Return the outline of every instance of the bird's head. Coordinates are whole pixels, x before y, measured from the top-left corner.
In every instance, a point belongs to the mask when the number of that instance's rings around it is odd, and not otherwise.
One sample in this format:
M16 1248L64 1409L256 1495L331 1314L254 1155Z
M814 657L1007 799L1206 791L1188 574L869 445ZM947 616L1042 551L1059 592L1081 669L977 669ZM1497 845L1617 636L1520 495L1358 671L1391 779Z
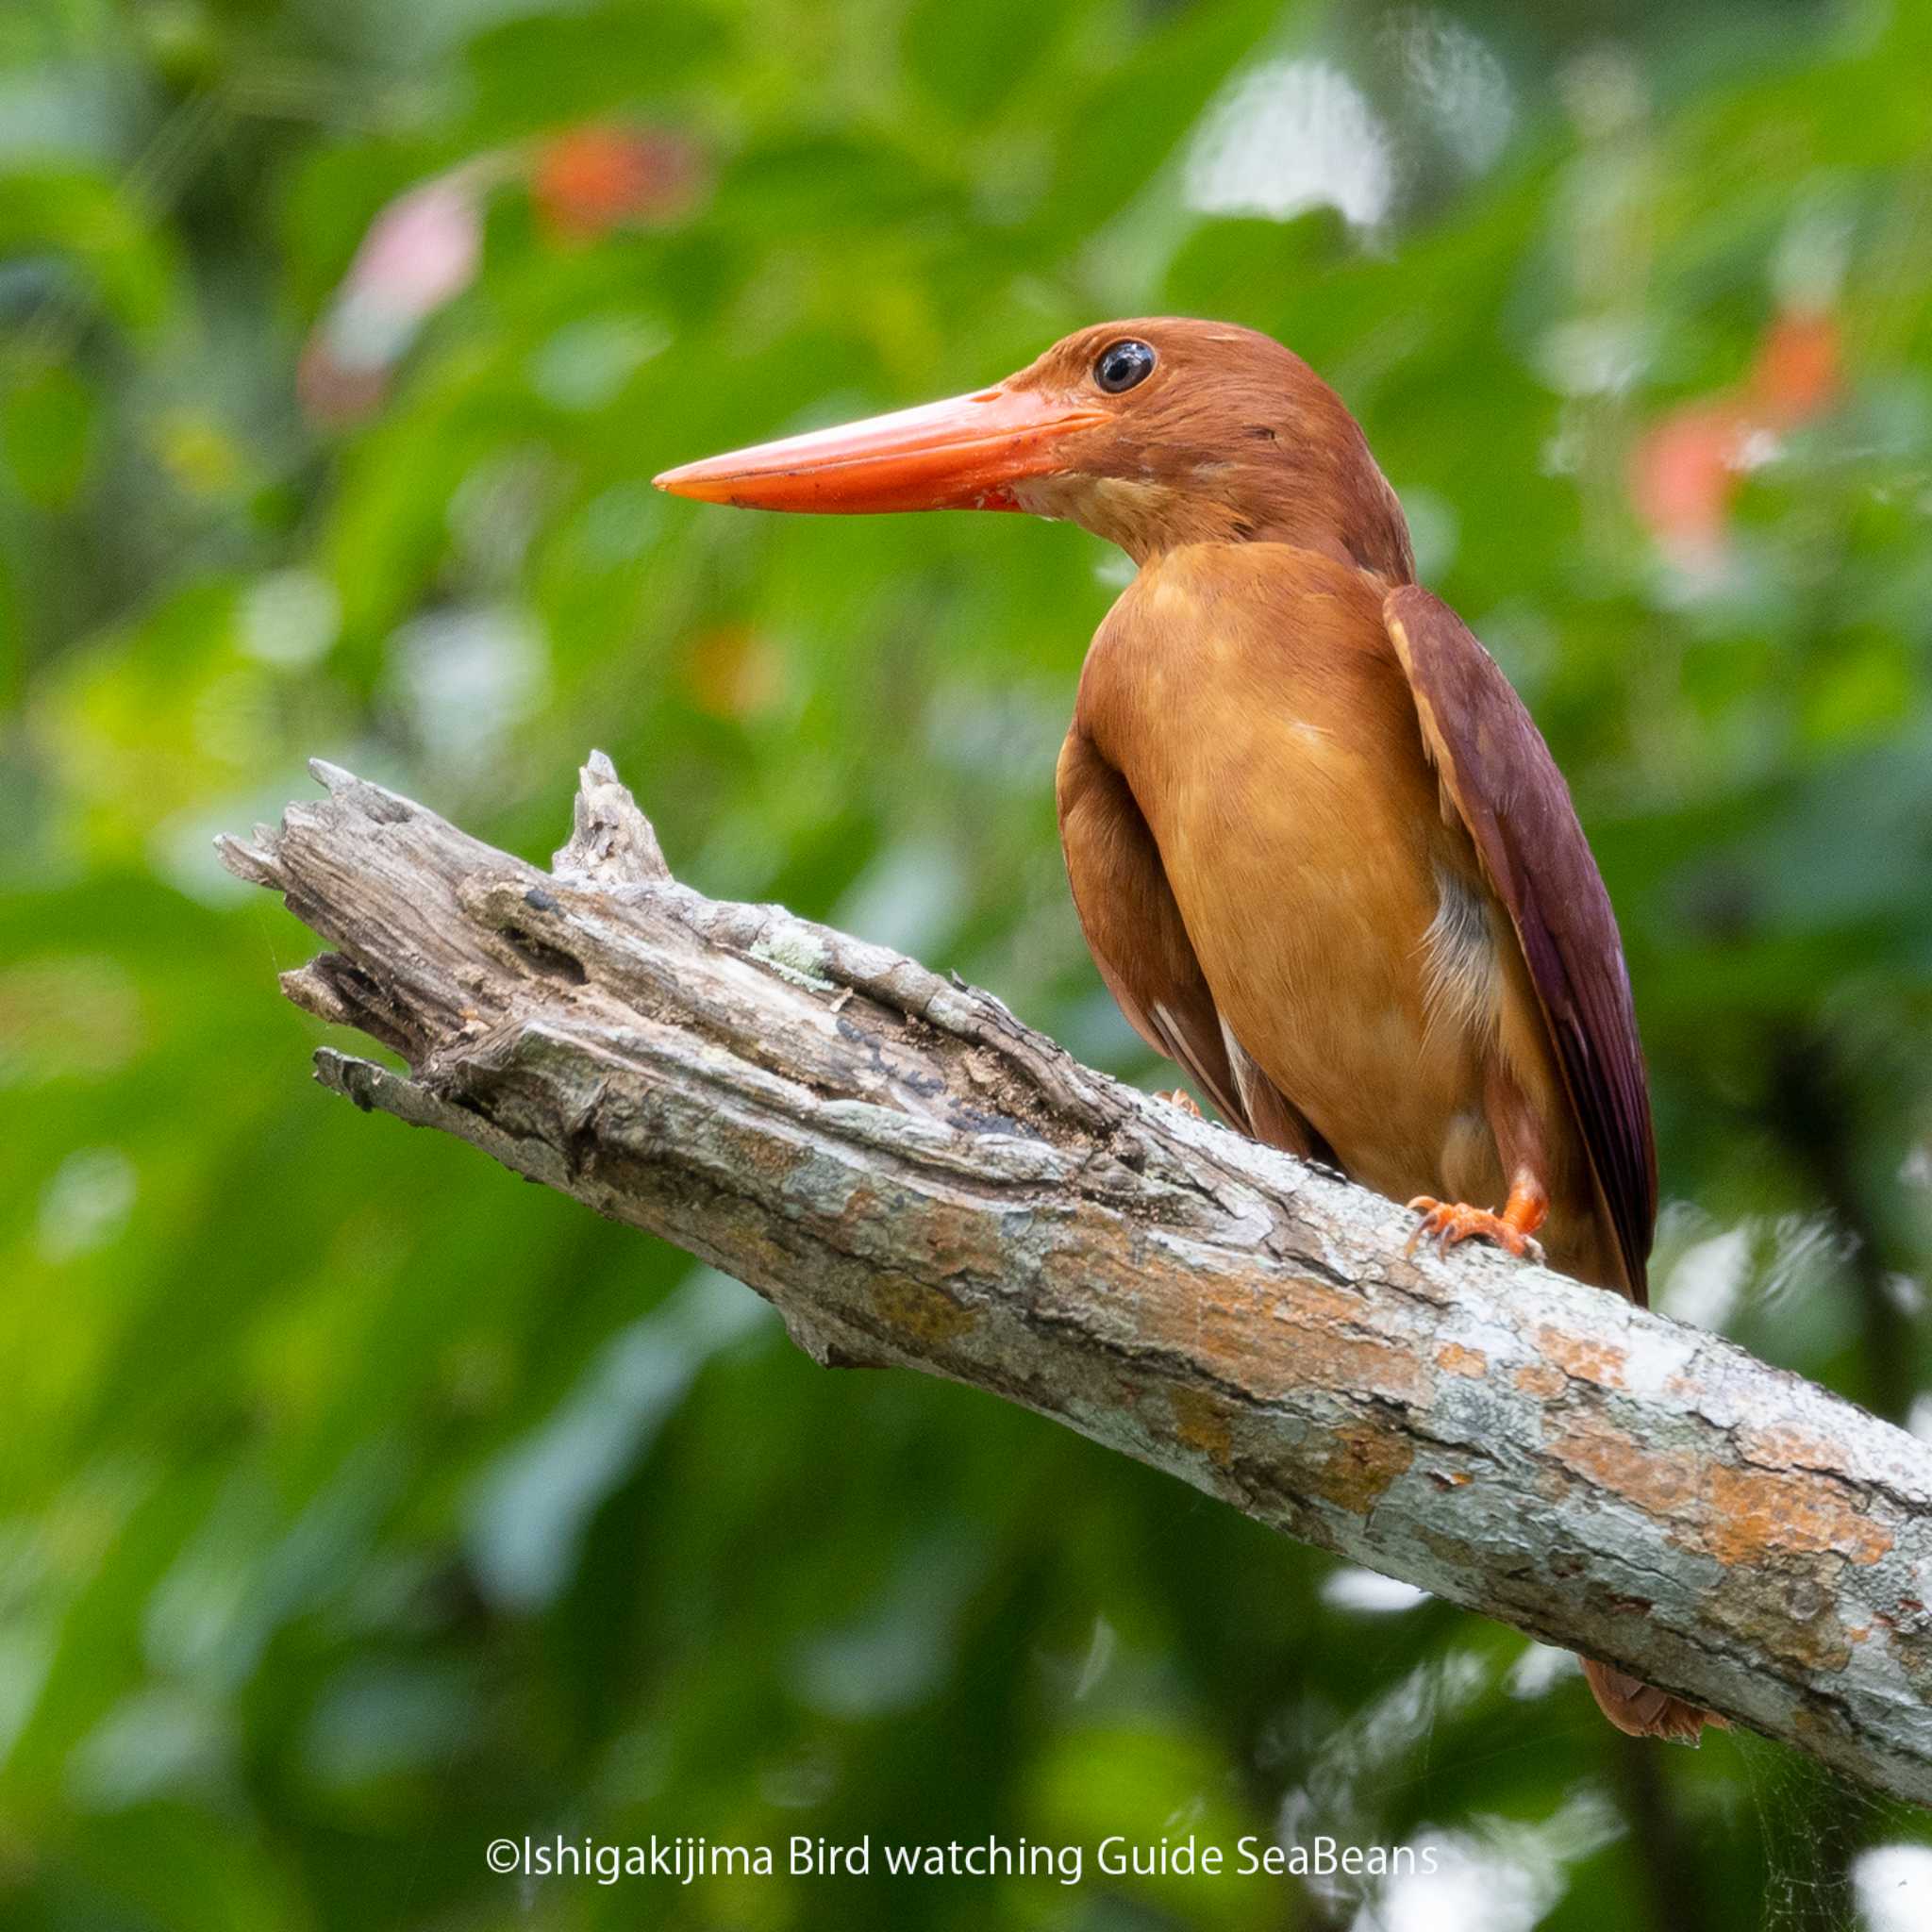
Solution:
M657 487L691 498L760 508L848 513L948 508L1020 509L1076 522L1141 560L1180 543L1208 541L1283 541L1324 551L1397 584L1414 575L1407 529L1399 506L1345 405L1299 358L1265 335L1231 325L1173 317L1100 324L1061 340L1030 365L990 388L913 408L728 453L658 475Z

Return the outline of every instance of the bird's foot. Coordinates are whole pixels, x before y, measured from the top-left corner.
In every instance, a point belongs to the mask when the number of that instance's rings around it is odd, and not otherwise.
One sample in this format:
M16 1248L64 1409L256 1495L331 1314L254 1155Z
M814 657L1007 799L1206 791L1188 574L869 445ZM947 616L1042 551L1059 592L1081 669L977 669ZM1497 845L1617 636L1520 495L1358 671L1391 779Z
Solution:
M1431 1197L1420 1196L1408 1202L1407 1208L1423 1217L1405 1245L1404 1255L1412 1255L1420 1241L1433 1239L1441 1252L1471 1238L1491 1240L1512 1255L1540 1262L1544 1259L1542 1246L1509 1216L1459 1204L1439 1202Z
M1176 1089L1170 1091L1156 1091L1154 1098L1166 1102L1196 1119L1205 1118L1198 1105L1186 1090Z

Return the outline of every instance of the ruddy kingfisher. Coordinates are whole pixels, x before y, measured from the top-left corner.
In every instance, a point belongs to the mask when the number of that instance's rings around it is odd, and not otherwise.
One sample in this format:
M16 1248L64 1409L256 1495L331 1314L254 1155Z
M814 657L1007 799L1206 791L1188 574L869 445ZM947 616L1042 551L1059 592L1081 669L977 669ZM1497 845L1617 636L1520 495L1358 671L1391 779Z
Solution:
M1262 333L1208 321L1158 317L1106 324L1073 334L1005 381L963 396L726 454L658 475L659 489L708 502L817 513L1014 508L1076 523L1124 550L1139 567L1090 645L1058 772L1058 825L1077 915L1099 972L1138 1033L1189 1074L1234 1128L1333 1167L1420 1214L1415 1239L1486 1240L1643 1303L1657 1182L1646 1077L1618 924L1564 780L1530 716L1492 658L1449 606L1418 584L1405 513L1345 404L1300 358ZM1625 1732L1695 1740L1709 1715L1614 1668L1585 1661L1599 1706Z

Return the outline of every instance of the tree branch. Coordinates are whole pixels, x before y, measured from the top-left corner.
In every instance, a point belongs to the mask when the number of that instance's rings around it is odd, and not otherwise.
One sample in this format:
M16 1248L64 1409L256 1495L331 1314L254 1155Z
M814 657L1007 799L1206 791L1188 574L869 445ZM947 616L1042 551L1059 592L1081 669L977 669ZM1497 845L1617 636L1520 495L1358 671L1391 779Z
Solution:
M1554 1641L1603 1657L1809 1752L1871 1788L1932 1803L1932 1449L1815 1386L1613 1295L1485 1254L1402 1257L1407 1219L1388 1202L1087 1070L987 994L775 908L714 903L672 881L649 824L599 754L577 795L575 831L548 874L478 842L420 807L325 764L313 768L330 796L221 849L233 872L274 891L335 949L282 980L298 1006L369 1035L405 1058L408 1074L322 1048L319 1078L360 1106L449 1132L612 1218L659 1234L756 1288L821 1363L910 1366L993 1391L1179 1476L1262 1522Z

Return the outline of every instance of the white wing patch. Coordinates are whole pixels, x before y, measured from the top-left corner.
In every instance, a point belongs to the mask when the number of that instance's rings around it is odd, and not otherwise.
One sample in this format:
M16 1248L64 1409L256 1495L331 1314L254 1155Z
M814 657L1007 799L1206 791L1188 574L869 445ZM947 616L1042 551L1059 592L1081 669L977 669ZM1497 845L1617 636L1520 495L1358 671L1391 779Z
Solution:
M1441 866L1436 867L1439 908L1423 939L1427 1038L1433 1039L1438 1025L1447 1025L1458 1034L1491 1037L1500 1024L1502 974L1488 903L1477 888Z
M1256 1111L1254 1095L1257 1068L1251 1058L1236 1038L1224 1016L1217 1015L1239 1098L1251 1119Z

